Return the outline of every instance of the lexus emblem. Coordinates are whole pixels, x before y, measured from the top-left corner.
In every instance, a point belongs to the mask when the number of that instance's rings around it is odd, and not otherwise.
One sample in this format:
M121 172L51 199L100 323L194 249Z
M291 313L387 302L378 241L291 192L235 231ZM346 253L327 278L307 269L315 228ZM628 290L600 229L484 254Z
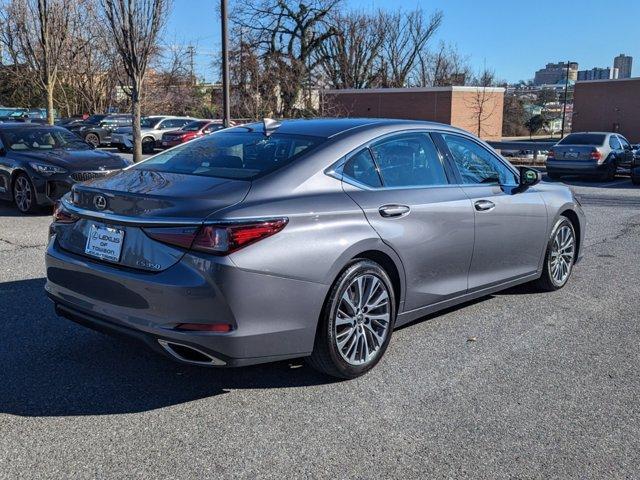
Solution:
M96 195L93 200L93 202L95 206L98 210L104 210L107 206L107 200L104 196L100 195Z

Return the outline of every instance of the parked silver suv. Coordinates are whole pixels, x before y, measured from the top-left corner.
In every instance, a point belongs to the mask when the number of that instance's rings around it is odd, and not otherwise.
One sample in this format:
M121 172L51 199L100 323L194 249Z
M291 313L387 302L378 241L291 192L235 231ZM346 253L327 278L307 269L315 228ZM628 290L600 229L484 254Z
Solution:
M163 134L172 131L178 130L187 124L197 119L189 117L167 116L149 116L143 118L141 122L142 138L142 147L143 153L152 153L161 140ZM111 144L123 152L133 149L132 131L132 127L125 127L119 129L112 135Z

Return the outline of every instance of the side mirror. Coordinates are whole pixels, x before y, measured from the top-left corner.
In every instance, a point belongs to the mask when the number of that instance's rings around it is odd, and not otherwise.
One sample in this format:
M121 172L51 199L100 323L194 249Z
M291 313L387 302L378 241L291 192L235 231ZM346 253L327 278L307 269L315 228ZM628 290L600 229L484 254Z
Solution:
M520 175L519 182L519 186L521 190L523 190L534 185L538 184L542 179L541 173L537 170L527 167L519 167Z
M624 150L629 151L633 150L632 149L631 145L625 145L623 146Z

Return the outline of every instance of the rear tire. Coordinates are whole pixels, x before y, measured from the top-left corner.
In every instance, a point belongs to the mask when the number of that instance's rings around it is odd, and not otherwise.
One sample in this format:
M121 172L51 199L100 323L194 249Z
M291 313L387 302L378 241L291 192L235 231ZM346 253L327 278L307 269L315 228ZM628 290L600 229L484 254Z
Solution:
M117 145L117 147L116 147L119 152L124 153L128 152L128 149L123 145Z
M614 180L617 172L617 168L615 163L613 160L608 166L606 171L603 175L601 180L610 181Z
M632 184L637 186L640 185L640 177L632 176L631 175L631 180Z
M570 278L573 268L577 251L577 240L573 225L566 217L561 216L553 228L546 250L542 275L534 284L539 290L551 292L564 287Z
M324 306L317 330L313 353L307 360L313 368L330 376L347 379L352 379L365 374L377 364L385 353L391 338L396 316L395 296L390 278L382 267L375 262L365 259L357 259L345 268L333 285Z
M152 137L144 137L142 140L142 153L146 154L150 154L154 153L155 147L155 139Z

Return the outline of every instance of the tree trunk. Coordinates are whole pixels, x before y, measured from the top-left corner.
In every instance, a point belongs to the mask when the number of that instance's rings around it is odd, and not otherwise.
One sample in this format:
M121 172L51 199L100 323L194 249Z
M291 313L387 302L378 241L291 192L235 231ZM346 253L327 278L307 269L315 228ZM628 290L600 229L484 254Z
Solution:
M53 81L49 80L46 85L47 101L47 123L50 125L54 125L54 86Z
M132 125L133 149L133 160L135 164L142 160L142 147L141 128L140 124L141 120L141 111L140 92L138 86L134 86L131 99L132 101L132 109L133 121Z

